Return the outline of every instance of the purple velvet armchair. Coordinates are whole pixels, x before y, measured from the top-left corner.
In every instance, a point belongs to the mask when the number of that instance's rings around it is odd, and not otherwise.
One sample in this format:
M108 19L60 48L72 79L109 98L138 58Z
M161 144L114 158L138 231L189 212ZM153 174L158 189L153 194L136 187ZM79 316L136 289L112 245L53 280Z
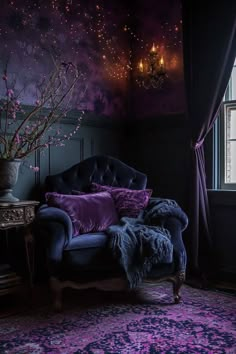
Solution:
M40 271L47 275L52 293L54 308L60 310L62 303L62 289L69 286L79 288L95 287L105 290L116 287L128 289L139 285L143 281L153 281L170 280L173 284L174 300L177 304L180 300L180 288L185 279L186 261L186 253L182 238L182 232L187 227L188 221L186 214L174 201L150 197L152 191L146 188L147 176L113 157L101 155L91 157L82 161L63 172L56 175L46 177L45 184L45 202L38 210L34 226L35 239L37 244L37 249L41 252L37 262Z

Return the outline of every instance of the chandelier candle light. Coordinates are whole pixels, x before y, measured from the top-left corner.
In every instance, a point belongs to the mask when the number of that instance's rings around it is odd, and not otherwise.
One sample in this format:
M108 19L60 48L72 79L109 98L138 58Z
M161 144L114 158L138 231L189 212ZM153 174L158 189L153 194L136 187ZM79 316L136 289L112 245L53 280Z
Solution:
M136 80L138 84L140 87L144 87L145 89L154 88L161 89L167 77L163 56L160 57L158 51L157 52L158 47L153 44L151 49L148 55L148 57L143 60L141 59L138 65L138 74Z

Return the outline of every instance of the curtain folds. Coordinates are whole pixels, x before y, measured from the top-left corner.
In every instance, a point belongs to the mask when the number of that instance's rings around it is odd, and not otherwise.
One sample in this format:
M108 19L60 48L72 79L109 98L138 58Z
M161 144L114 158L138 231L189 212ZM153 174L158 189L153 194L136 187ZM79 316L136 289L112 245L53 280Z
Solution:
M188 214L190 221L188 233L186 239L186 245L188 256L188 271L190 275L200 275L203 279L210 274L214 265L214 258L212 254L212 243L210 229L210 218L206 183L204 149L204 140L213 125L230 77L236 53L236 1L234 0L212 2L211 0L182 0L183 32L183 44L184 66L187 106L187 112L190 131L191 166L190 199Z

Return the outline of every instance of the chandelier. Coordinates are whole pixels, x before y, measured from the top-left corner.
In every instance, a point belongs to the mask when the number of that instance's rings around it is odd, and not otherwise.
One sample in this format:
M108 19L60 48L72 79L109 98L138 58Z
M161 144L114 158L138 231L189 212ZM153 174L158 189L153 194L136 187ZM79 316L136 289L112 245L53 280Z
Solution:
M167 74L164 63L164 57L159 55L158 50L158 46L153 45L147 57L143 61L142 58L138 64L138 72L136 77L136 81L140 87L144 87L146 89L154 88L159 89L161 89L167 77Z

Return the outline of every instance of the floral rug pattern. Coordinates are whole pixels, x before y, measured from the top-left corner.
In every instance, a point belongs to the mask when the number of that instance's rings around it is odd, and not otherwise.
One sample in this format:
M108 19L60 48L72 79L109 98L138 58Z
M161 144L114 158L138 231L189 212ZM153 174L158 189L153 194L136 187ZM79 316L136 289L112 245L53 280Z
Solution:
M225 353L236 354L236 297L226 293L195 289L185 285L182 290L183 303L177 305L173 304L171 285L166 282L161 285L146 285L140 288L138 292L121 295L114 293L91 291L85 292L72 301L66 298L63 313L54 313L49 306L44 306L6 318L0 319L0 354L37 354L41 353L62 354L84 354L88 353L101 354L110 353L115 354L122 353L127 354L138 353L143 354L154 353L167 354L188 353L221 354ZM84 303L91 296L93 301Z

